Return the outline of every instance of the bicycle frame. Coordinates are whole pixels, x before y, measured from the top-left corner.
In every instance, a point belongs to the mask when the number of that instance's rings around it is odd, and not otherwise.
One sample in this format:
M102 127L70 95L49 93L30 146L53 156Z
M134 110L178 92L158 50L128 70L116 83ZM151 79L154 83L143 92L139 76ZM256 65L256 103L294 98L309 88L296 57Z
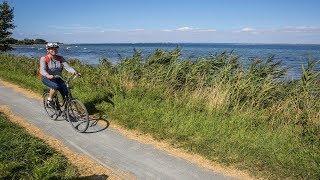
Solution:
M73 99L73 98L70 88L70 81L75 79L75 78L79 76L76 75L74 76L67 79L67 80L62 77L58 75L55 75L54 78L58 78L62 79L65 83L67 88L67 94L64 98L63 96L63 102L61 106L58 102L59 107L58 107L61 112L62 112L62 110L59 108L64 107L64 110L63 111L65 111L68 103L71 102L69 101Z

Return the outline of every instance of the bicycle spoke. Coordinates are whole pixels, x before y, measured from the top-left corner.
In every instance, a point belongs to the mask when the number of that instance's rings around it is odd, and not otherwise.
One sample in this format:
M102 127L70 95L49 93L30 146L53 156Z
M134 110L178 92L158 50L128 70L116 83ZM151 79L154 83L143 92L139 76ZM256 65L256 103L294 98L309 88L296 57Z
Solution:
M88 127L89 123L88 114L83 104L80 102L76 100L72 100L69 105L68 108L67 112L69 117L69 123L77 130L81 132L84 132Z
M43 96L43 102L44 108L46 112L51 119L56 120L59 116L60 115L59 111L55 108L48 105L47 101L48 97L48 93L45 93ZM55 103L55 105L57 100L55 96L53 99L53 100Z

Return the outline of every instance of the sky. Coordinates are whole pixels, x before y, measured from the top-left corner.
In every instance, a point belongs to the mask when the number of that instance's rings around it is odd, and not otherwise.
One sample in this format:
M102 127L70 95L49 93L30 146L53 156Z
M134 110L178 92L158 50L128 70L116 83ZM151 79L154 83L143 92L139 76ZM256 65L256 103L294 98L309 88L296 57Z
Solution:
M66 43L139 43L162 42L227 43L279 43L302 44L320 44L320 0L7 0L14 9L14 22L16 26L13 35L16 39L31 38L42 38L48 41L56 41Z

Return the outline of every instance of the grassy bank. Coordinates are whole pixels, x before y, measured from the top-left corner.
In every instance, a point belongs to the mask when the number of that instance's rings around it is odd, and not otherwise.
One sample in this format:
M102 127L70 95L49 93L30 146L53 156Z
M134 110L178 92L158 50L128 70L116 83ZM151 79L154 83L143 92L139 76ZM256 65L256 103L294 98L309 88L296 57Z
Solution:
M67 162L67 159L40 140L34 137L29 135L24 129L12 123L8 120L0 112L0 179L71 179L77 177L77 170Z
M136 52L131 58L122 59L119 64L114 65L107 60L102 60L98 66L92 66L83 64L76 60L71 60L71 64L84 75L75 82L73 91L76 97L84 101L91 113L99 112L103 114L108 114L111 118L127 128L139 130L151 134L158 139L165 139L173 145L202 155L208 159L249 171L258 176L280 179L285 178L320 179L320 77L319 72L314 70L315 62L310 62L308 66L303 68L303 74L300 79L288 81L282 79L285 72L280 63L274 61L272 57L264 60L257 59L244 68L235 54L225 53L210 56L193 61L180 59L179 49L169 52L158 50L144 60L140 53ZM34 59L3 54L0 58L0 77L41 93L43 87L37 77L38 60Z

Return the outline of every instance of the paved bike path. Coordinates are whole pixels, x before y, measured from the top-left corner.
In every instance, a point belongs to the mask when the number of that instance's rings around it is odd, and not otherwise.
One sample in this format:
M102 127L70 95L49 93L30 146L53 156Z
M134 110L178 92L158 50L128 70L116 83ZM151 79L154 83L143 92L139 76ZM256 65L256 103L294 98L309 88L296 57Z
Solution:
M76 133L67 121L53 121L48 118L39 100L28 98L10 88L3 86L0 81L0 105L5 105L9 106L14 114L22 117L30 123L41 129L49 135L61 141L69 148L79 153L85 154L105 166L110 168L119 174L127 173L132 174L139 179L199 179L203 180L208 179L231 179L231 178L204 168L198 166L178 157L175 157L161 150L157 149L150 145L141 143L137 141L129 139L116 130L110 127L104 130L100 131L102 127L99 125L92 127L88 130L95 133Z

